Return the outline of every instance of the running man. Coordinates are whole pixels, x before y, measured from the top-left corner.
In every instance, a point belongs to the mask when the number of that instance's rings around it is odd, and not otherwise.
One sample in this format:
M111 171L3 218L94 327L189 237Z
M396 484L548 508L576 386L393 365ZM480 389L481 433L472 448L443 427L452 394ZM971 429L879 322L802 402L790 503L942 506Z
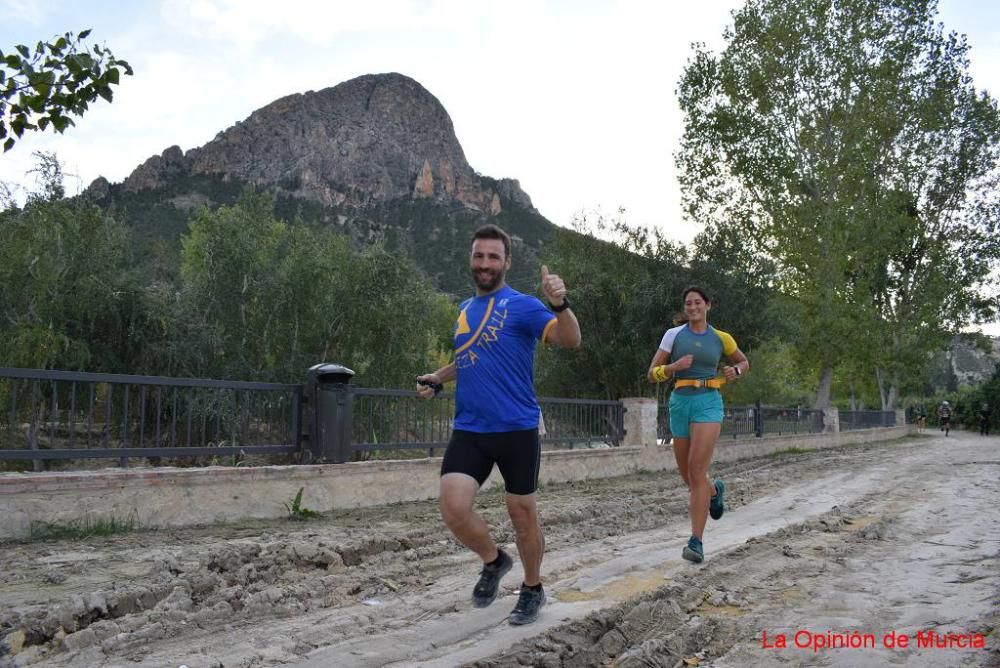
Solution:
M505 284L505 276L511 265L510 237L496 225L486 225L474 232L469 264L475 284L475 296L462 303L454 332L455 360L431 374L417 376L418 392L423 399L431 399L445 383L457 380L456 409L452 436L441 464L440 505L443 521L459 541L482 558L483 566L472 596L474 607L486 607L496 599L502 577L513 567L513 559L495 543L483 518L473 509L475 497L496 464L504 481L506 506L515 531L516 544L524 572L519 599L508 621L516 625L534 622L546 600L540 573L544 549L544 538L537 511L536 494L540 462L539 422L540 412L534 389L534 354L538 340L574 349L582 342L579 324L570 308L563 279L541 267L541 287L550 308L535 297L519 293Z
M940 430L945 432L946 438L949 434L950 430L950 421L952 413L952 410L948 401L944 399L938 409L938 414Z
M749 363L730 334L709 326L707 318L712 304L702 288L691 286L683 292L684 317L679 320L685 323L667 330L649 366L648 379L653 383L663 382L672 377L677 378L669 402L669 417L678 471L689 489L689 510L692 534L681 555L685 559L697 563L704 560L703 535L708 515L719 520L724 512L725 483L721 480L710 481L708 473L723 418L723 401L719 390L725 382L733 381L749 370ZM731 365L723 367L722 377L718 375L719 362L725 356Z

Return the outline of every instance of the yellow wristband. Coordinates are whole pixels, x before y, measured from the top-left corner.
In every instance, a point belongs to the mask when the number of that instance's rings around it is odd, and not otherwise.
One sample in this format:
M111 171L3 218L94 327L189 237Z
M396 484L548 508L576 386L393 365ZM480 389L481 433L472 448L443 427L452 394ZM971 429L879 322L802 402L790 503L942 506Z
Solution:
M652 377L655 382L665 382L670 376L667 370L666 365L659 365L661 366L654 367L652 371Z

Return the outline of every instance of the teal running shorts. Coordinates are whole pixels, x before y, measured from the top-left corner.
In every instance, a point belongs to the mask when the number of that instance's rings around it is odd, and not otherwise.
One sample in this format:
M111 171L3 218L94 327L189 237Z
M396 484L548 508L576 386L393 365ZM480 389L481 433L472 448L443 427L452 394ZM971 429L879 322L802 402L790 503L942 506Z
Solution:
M690 438L690 423L721 423L723 419L723 402L720 392L715 390L693 394L680 394L676 392L671 393L669 404L669 419L672 436L678 438Z

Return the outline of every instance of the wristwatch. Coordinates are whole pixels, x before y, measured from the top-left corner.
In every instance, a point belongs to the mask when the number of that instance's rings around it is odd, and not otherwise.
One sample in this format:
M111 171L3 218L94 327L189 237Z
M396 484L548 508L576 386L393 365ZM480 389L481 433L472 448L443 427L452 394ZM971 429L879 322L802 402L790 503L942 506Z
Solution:
M556 306L550 303L549 305L552 311L556 313L562 312L571 306L568 299L564 298L563 304Z

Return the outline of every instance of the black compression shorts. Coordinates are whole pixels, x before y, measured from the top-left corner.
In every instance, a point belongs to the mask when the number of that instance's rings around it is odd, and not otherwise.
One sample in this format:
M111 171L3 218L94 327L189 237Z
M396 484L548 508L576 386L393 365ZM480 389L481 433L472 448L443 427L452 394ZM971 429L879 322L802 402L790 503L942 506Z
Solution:
M454 429L442 463L441 474L454 473L463 473L476 479L480 486L485 482L496 463L504 480L506 491L511 494L522 495L532 494L537 490L540 461L540 443L537 429L489 433L480 433Z

